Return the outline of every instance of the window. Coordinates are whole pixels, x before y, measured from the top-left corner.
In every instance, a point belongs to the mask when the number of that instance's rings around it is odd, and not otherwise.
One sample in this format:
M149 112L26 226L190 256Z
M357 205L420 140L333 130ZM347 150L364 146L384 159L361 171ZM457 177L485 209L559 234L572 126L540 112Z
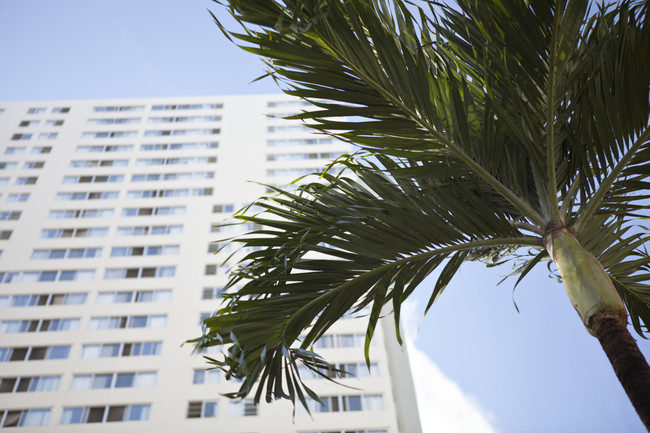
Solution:
M144 137L161 136L174 136L197 135L206 135L219 134L221 129L215 128L210 129L199 129L165 130L149 130L144 132Z
M293 107L308 106L312 105L308 102L303 100L297 100L293 99L295 100L274 101L270 101L267 103L267 107Z
M51 133L40 133L38 137L38 140L50 140L55 139L58 137L58 133L53 133L49 132Z
M30 133L19 133L17 134L13 134L11 140L29 140L32 138L32 134Z
M107 292L99 292L95 303L100 304L126 303L141 302L167 302L171 300L172 291L168 289L162 289L160 290L123 291Z
M27 110L27 114L37 114L44 113L46 110L46 108L40 107L36 108L30 108Z
M203 418L216 417L217 413L218 401L193 401L188 403L187 418Z
M43 167L45 163L44 161L28 161L24 163L23 168L26 169L39 169Z
M79 328L80 318L67 318L65 319L47 319L25 320L18 320L0 321L0 334L36 332L76 331Z
M10 239L12 232L12 230L0 230L0 240L6 240Z
M140 147L140 151L150 151L173 150L191 150L210 149L214 149L218 148L219 144L218 142L186 142L184 143L158 144L142 144Z
M144 110L144 105L138 106L98 106L93 108L93 112L123 112L136 111L140 111Z
M55 375L51 376L21 377L6 377L0 379L0 393L36 392L57 391L59 388L61 380L61 375Z
M128 159L121 159L119 160L74 160L70 162L70 168L86 168L99 167L122 166L128 166Z
M61 126L64 124L64 120L48 120L45 122L45 126L48 127L57 126Z
M119 195L119 191L105 191L101 192L71 192L57 193L54 199L58 201L75 200L104 200L117 199Z
M40 238L52 239L53 238L64 238L87 237L102 237L107 236L108 232L108 227L96 227L94 228L80 228L58 229L44 229L41 231Z
M198 164L217 163L217 157L215 156L210 157L204 156L206 157L196 157L174 158L155 158L137 159L135 165L138 166L171 165L189 165Z
M170 207L164 207L142 208L124 208L122 211L121 216L125 217L142 216L149 216L172 215L184 215L186 211L186 206L172 206Z
M36 184L37 180L37 176L32 176L34 177L17 177L15 183L15 185L31 185Z
M19 127L34 127L39 125L40 121L38 120L24 120L19 123Z
M152 341L150 342L116 343L92 344L86 344L82 346L81 357L83 359L87 359L107 357L151 356L161 355L162 346L162 342L156 342Z
M0 211L0 221L13 220L17 220L19 219L21 215L21 211Z
M57 210L53 210L49 211L48 216L49 219L61 219L84 218L108 218L113 217L114 213L114 209L105 208L107 209L79 209Z
M0 186L4 186L9 184L9 177L0 177Z
M29 200L30 194L28 193L10 193L7 198L7 202L25 202Z
M266 169L266 176L289 176L294 177L303 176L315 173L320 171L323 167L315 167L311 168L295 168L287 169L289 168L281 169Z
M208 244L208 248L207 250L208 254L215 254L220 251L220 244L212 242L213 243Z
M53 271L37 271L15 272L0 272L0 283L4 284L15 283L29 283L42 282L65 281L88 281L94 279L95 270L55 270Z
M341 412L370 411L379 411L384 409L383 399L383 395L361 395L321 397L322 404L312 399L307 400L309 409L312 413ZM304 413L305 408L297 408Z
M207 264L209 265L205 265L205 269L204 274L207 275L216 275L217 273L218 265L212 264Z
M38 346L26 347L4 348L0 348L0 362L26 361L39 360L67 359L71 345L62 345L60 346Z
M98 125L119 124L138 124L141 122L141 118L97 118L95 119L89 119L87 122L88 125Z
M15 307L41 306L60 305L81 305L85 304L87 297L87 293L64 293L60 294L20 295L0 296L0 308Z
M89 175L87 176L65 176L62 182L63 184L86 183L118 183L123 181L124 177L123 175L97 175L93 176Z
M93 406L94 407L72 407L64 408L60 423L64 425L71 424L114 422L145 421L149 419L151 406L150 404L135 404L133 405Z
M30 426L43 426L48 424L51 410L49 409L15 409L13 410L0 410L0 420L2 428Z
M4 152L4 154L15 155L20 155L25 153L26 149L26 147L7 147Z
M114 268L106 269L104 276L104 279L143 278L156 278L171 277L175 276L175 266L164 266L160 267L150 267L128 268Z
M9 169L16 169L17 167L17 162L1 162L0 160L0 170Z
M116 236L136 236L159 235L166 235L183 234L183 225L160 225L158 226L133 226L117 227Z
M253 401L243 400L236 400L238 401L231 400L229 402L228 415L233 417L244 416L256 416L258 413L258 408Z
M193 369L193 384L215 384L220 382L221 378L221 374L220 370L214 369L209 370L201 369Z
M145 315L143 316L117 316L91 317L88 330L120 329L131 328L161 328L167 326L167 315Z
M196 196L205 196L212 195L214 189L210 188L195 188L191 189L179 189L157 190L132 190L127 192L127 198L131 199L154 198L179 197Z
M114 388L149 387L155 386L156 380L156 371L149 372L119 373L73 375L69 390L109 389Z
M223 104L219 103L210 103L208 104L192 104L170 105L153 105L151 108L152 111L169 110L187 110L210 109L214 109L223 108Z
M190 172L186 173L163 173L157 174L153 173L149 174L136 174L132 175L131 180L132 182L155 181L169 181L188 180L192 180L213 179L215 175L215 172Z
M133 150L133 145L91 145L81 145L77 146L75 151L78 153L88 153L111 152L129 152Z
M56 107L52 109L52 113L67 113L70 111L70 107Z
M34 146L31 151L31 154L47 154L51 152L52 148L53 147L47 146Z
M31 260L58 259L88 258L101 257L102 248L70 248L66 249L34 249L31 256Z

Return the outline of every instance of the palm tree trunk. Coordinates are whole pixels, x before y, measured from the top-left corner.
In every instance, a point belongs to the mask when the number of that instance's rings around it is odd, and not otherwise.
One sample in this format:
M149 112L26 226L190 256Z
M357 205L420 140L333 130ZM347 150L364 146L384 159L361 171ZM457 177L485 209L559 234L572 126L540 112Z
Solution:
M620 382L645 426L650 433L650 367L641 353L635 341L627 330L627 313L625 306L609 276L598 259L583 247L571 232L562 226L548 231L544 238L545 246L563 279L563 284L572 304L582 319L587 330L598 339L610 361Z
M614 315L603 312L591 317L590 329L595 335L609 359L619 380L646 428L650 431L650 367L640 351L635 341L628 331L626 318L619 315Z

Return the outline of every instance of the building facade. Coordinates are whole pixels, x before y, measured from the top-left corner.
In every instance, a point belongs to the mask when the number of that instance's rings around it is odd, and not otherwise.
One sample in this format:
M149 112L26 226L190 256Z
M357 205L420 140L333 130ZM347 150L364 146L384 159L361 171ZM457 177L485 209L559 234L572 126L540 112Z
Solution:
M227 380L217 371L206 371L204 358L182 342L201 334L200 321L216 309L228 274L222 260L230 251L215 253L222 245L214 242L251 227L219 227L228 216L266 192L261 183L281 186L301 175L319 171L329 161L349 151L348 145L323 135L315 135L299 123L279 118L310 107L283 95L0 103L0 428L16 427L33 432L190 431L313 433L327 432L408 433L421 431L407 357L395 341L390 324L377 331L369 373L363 358L364 319L343 319L321 340L318 350L328 361L350 372L341 382L351 387L341 387L316 378L306 380L323 398L323 405L313 405L313 417L282 402L261 405L229 400L220 394L236 390L240 384Z

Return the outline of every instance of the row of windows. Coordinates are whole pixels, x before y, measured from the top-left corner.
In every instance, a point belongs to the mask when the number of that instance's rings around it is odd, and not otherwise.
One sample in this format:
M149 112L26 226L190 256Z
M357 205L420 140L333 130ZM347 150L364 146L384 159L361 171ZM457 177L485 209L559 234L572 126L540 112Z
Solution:
M167 315L142 315L138 316L117 316L91 317L89 324L88 330L124 329L129 328L162 328L167 326Z
M62 183L65 184L88 183L118 183L123 182L125 176L121 175L88 175L86 176L64 176Z
M223 104L219 103L209 103L207 104L189 104L167 105L153 105L151 108L152 111L173 110L188 110L211 109L218 109L223 108Z
M106 373L74 375L70 385L70 390L80 390L101 389L120 388L143 387L153 387L156 383L157 373L154 371L148 371L146 372Z
M196 165L213 163L217 163L217 156L208 157L190 157L168 158L146 158L136 159L135 166L181 165ZM70 168L76 168L111 167L121 167L128 166L129 159L117 159L115 160L74 160L70 162ZM17 162L0 162L0 169L10 169L17 168ZM41 168L45 162L40 162L40 166L35 166L36 162L26 163L23 168Z
M344 412L367 411L379 411L384 409L383 395L378 394L373 395L361 395L341 396L321 397L321 403L311 399L307 400L307 405L312 413ZM305 410L302 406L298 406L298 411L301 412Z
M53 210L49 211L47 219L62 219L85 218L109 218L113 217L114 213L114 209L110 209L75 209Z
M98 423L111 422L140 421L149 420L151 404L138 404L136 405L124 405L102 406L64 408L60 424L66 425L71 424Z
M46 108L42 107L32 107L27 110L27 114L39 114L44 113L46 112ZM53 107L51 113L53 113L62 114L67 113L70 111L70 107Z
M336 159L343 154L340 152L316 152L312 153L287 153L267 154L267 161L290 161L301 160L324 159Z
M213 400L214 401L192 401L188 403L187 418L211 418L217 416L218 406L218 402ZM247 416L256 416L258 413L258 408L252 401L230 400L228 408L228 416L234 417Z
M28 295L14 295L0 296L0 308L36 306L65 305L84 305L87 299L87 293L64 293L62 294L50 294Z
M188 180L209 179L213 179L215 176L215 172L209 172L197 172L175 173L160 173L140 174L136 174L132 175L131 182L150 181L165 181Z
M205 122L220 121L222 116L183 116L181 117L152 117L148 119L148 123L176 123L199 122Z
M144 137L163 136L174 136L197 135L212 135L220 133L220 129L216 128L209 128L207 129L190 129L168 130L149 130L144 132Z
M109 200L116 199L120 196L118 191L105 191L101 192L65 192L57 193L54 200L61 201L88 200Z
M7 202L25 202L29 200L30 194L31 193L10 193L7 197Z
M13 220L17 220L19 219L21 215L21 211L0 211L0 221Z
M91 269L84 270L65 270L43 271L8 272L0 272L0 284L19 283L47 282L60 281L86 281L93 280L95 276L95 270Z
M31 140L34 134L30 133L17 133L12 135L11 140L17 141L22 140ZM58 133L54 132L48 132L46 133L38 133L38 140L50 140L58 138Z
M126 198L129 199L155 198L172 197L204 196L211 196L213 193L213 188L193 188L191 189L186 188L182 189L151 190L132 190L127 192Z
M186 212L186 206L167 206L165 207L157 207L135 208L126 208L122 209L121 216L123 217L146 216L178 215L184 215Z
M13 155L21 155L26 153L26 147L22 146L17 147L6 147L4 154ZM30 154L46 154L51 152L52 148L51 146L33 146Z
M61 380L61 375L52 375L50 376L20 377L8 377L0 378L0 393L38 392L58 391Z
M140 151L153 151L176 150L190 150L209 149L213 149L218 148L219 144L218 142L186 142L184 143L154 144L144 144L140 145Z
M93 258L100 257L103 249L98 247L96 248L73 248L51 249L34 249L31 256L31 260L62 259L85 258ZM157 246L115 247L111 249L110 257L114 257L159 255L175 255L179 253L180 249L180 245L167 245Z
M16 333L39 332L73 331L79 328L80 318L67 318L65 319L47 319L25 320L14 320L0 321L0 334Z
M2 428L13 427L36 426L41 426L49 424L50 409L35 409L13 410L0 410L0 425Z
M303 176L322 171L322 167L315 167L313 168L293 168L271 169L267 169L266 174L268 176L290 176L294 177Z
M45 163L44 161L26 161L23 165L22 169L39 169L43 167ZM4 162L0 161L0 170L9 169L16 169L18 166L18 162Z
M109 357L123 357L146 356L153 356L160 355L162 348L162 342L156 341L151 341L147 342L121 343L86 344L83 344L80 357L83 359L89 359Z
M75 151L78 153L90 153L113 152L129 152L133 150L133 145L81 145L77 146Z
M183 233L183 225L152 225L150 226L130 226L118 227L116 231L116 236L136 236L159 235L171 235ZM45 229L41 231L40 238L49 239L64 238L103 237L108 235L108 227L96 227L94 228ZM180 215L185 213L185 207L181 207L136 208L123 209L122 216L133 216Z
M61 281L89 281L95 278L95 269L86 269L84 270L65 270L43 271L7 272L0 272L0 284L19 283L52 282ZM171 277L175 276L176 269L175 266L161 266L157 267L119 268L105 269L104 279L141 278L154 278Z
M39 360L44 360L67 359L70 351L70 345L58 345L54 346L34 346L26 347L4 348L0 348L0 362L26 361Z
M113 138L131 138L137 136L137 131L100 131L98 132L85 132L81 134L81 139L92 139Z
M318 349L331 348L363 347L365 343L366 334L335 334L333 335L325 335L321 337L314 343L313 347ZM371 340L371 344L374 344L375 340Z
M322 375L314 372L306 366L299 366L299 372L302 379L322 379L326 377L331 378L355 378L378 377L380 376L380 370L377 362L370 362L370 368L364 363L343 363L332 365L331 368L321 370Z
M40 120L24 120L19 123L18 127L35 127L39 125L40 124ZM49 119L51 120L46 120L44 124L47 127L54 127L61 126L64 124L64 120L60 119Z
M308 139L273 139L267 140L267 147L292 146L315 145L328 144L332 144L336 142L330 138L312 138Z
M88 293L58 293L54 294L14 295L8 295L0 296L0 308L28 307L33 306L74 305L82 305L86 303L88 297ZM96 299L96 304L130 303L151 302L167 302L171 300L172 292L170 289L159 289L157 290L119 291L99 292ZM203 288L201 295L201 299L216 299L220 298L225 289L217 288Z
M124 124L138 124L141 122L141 118L103 118L87 119L87 125L101 125Z

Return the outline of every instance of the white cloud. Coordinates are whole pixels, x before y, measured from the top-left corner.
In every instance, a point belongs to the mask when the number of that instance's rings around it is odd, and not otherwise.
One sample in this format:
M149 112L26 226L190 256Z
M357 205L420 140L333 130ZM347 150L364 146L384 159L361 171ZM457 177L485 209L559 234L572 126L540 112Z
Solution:
M427 355L424 351L420 350L417 345L417 317L422 317L416 313L417 307L415 302L409 301L404 304L402 317L409 318L403 323L406 336L412 373L415 378L415 386L423 432L466 433L497 433L496 428L491 424L495 417L481 407L477 401L470 395L465 394L458 384L446 377Z

